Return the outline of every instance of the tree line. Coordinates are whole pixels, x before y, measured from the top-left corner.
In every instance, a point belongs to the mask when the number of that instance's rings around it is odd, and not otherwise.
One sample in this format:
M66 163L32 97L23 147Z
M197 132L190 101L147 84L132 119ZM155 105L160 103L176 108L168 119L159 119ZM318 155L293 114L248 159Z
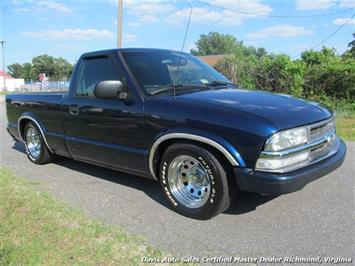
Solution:
M40 73L45 73L50 81L62 81L69 80L71 76L73 68L73 65L71 64L65 59L61 57L57 58L46 54L34 57L31 62L27 62L22 64L16 63L7 66L8 68L8 72L12 77L17 78L22 78L26 81L37 81Z
M256 89L289 94L300 97L317 100L330 105L341 102L350 103L355 111L355 32L352 39L349 44L349 49L339 56L333 48L323 47L320 51L308 50L302 52L300 58L293 60L289 55L269 53L263 48L256 48L252 46L247 46L230 34L221 34L217 32L211 32L206 35L202 34L196 44L196 49L192 49L191 53L195 55L224 55L215 68L241 87L251 89ZM45 54L33 58L31 62L20 64L16 63L8 66L9 74L16 78L22 78L28 81L37 81L40 73L45 73L50 81L69 80L74 66L62 57L58 58Z
M217 64L215 68L241 87L252 89L256 89L289 94L300 97L317 100L329 105L343 102L350 103L353 109L355 109L355 40L351 41L348 46L349 49L340 55L336 53L336 49L324 47L319 51L307 50L302 53L299 59L293 60L289 55L268 53L264 48L256 48L252 46L245 46L242 41L238 41L234 36L226 34L221 34L217 32L211 32L206 35L201 35L199 39L196 43L196 49L192 49L191 53L195 55L214 55L219 54L225 55ZM352 37L355 38L355 32Z

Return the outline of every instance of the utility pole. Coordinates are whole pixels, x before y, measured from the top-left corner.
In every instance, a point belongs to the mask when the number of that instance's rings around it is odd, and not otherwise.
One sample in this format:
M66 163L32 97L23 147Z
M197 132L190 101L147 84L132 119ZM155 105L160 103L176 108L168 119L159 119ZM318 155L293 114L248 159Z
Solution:
M117 48L122 48L122 23L123 5L123 0L118 0L118 12L117 29Z
M6 91L6 77L5 62L5 55L4 46L6 42L7 41L0 41L2 48L2 57L3 73L4 74L3 81L3 90Z

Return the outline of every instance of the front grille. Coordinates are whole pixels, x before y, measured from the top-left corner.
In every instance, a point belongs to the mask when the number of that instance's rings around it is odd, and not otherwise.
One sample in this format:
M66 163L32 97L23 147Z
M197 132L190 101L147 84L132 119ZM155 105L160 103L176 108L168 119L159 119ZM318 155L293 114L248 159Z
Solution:
M318 146L310 150L310 156L309 154L308 164L311 164L327 158L332 155L335 154L338 149L340 142L340 140L333 135L331 135L331 136Z
M326 136L331 135L334 131L335 133L335 120L332 116L332 118L318 123L313 124L309 126L310 130L310 142L313 142L323 138Z

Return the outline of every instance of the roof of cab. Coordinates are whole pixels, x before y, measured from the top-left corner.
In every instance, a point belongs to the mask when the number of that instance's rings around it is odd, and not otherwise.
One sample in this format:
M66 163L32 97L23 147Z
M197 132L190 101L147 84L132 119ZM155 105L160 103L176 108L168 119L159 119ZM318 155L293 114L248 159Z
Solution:
M96 51L88 52L83 54L82 56L85 57L99 56L102 55L111 54L117 52L161 52L165 51L174 52L182 52L173 50L156 48L118 48L116 49L111 49Z

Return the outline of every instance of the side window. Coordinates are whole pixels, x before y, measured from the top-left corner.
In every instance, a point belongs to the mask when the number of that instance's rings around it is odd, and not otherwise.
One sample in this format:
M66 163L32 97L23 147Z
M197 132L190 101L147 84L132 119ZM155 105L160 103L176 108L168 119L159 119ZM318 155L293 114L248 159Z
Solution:
M96 57L92 58L86 58L82 60L79 70L77 83L76 87L76 91L75 96L94 97L94 89L96 84L101 81L108 80L122 80L123 76L117 69L114 65L112 61L109 57Z

